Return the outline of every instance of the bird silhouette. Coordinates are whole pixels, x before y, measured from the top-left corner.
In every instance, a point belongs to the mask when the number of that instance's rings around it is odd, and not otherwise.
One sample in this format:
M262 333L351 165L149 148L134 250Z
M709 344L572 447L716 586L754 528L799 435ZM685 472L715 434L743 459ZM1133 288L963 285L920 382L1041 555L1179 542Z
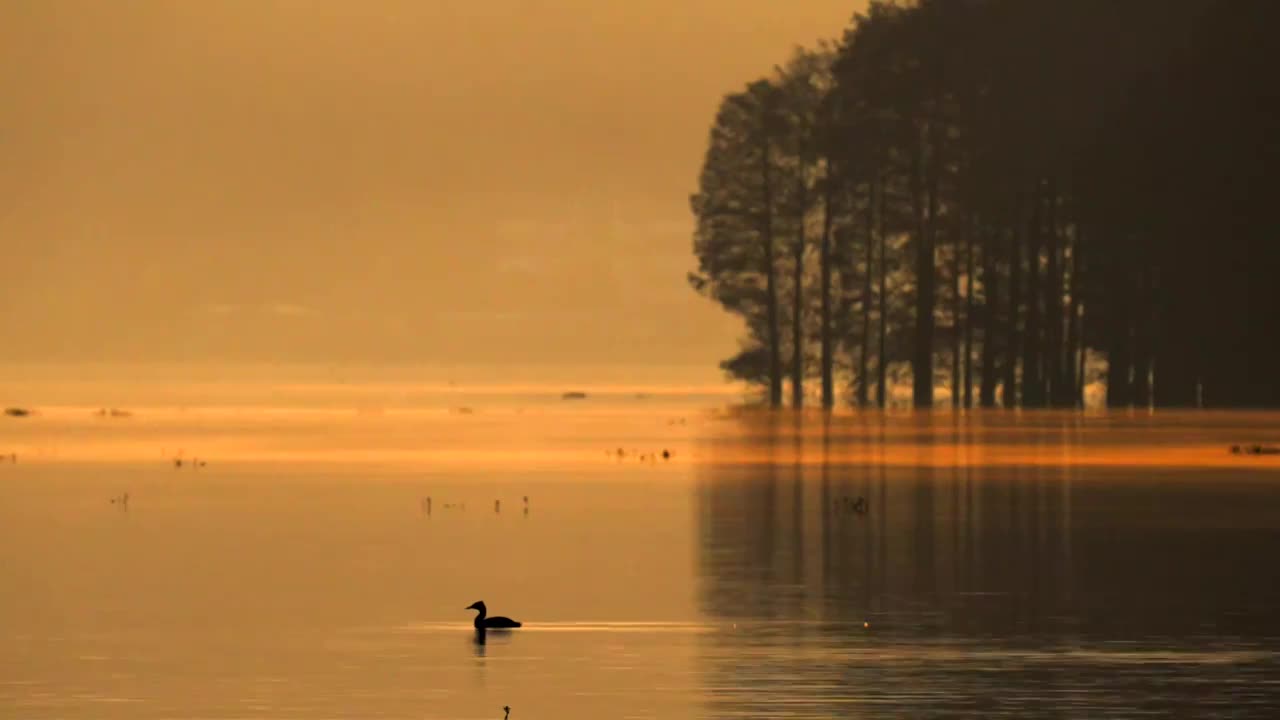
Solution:
M519 622L503 616L488 617L486 605L483 601L478 601L465 608L479 611L474 620L474 626L477 630L494 629L503 629L518 628L523 625Z

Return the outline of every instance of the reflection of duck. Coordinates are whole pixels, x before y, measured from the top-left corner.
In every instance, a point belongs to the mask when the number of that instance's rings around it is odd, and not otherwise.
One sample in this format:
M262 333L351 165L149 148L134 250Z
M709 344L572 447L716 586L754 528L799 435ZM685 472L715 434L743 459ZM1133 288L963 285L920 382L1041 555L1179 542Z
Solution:
M503 616L487 617L487 609L484 601L478 601L465 608L477 610L479 614L475 617L474 624L475 628L479 630L489 629L518 628L523 625L519 622Z

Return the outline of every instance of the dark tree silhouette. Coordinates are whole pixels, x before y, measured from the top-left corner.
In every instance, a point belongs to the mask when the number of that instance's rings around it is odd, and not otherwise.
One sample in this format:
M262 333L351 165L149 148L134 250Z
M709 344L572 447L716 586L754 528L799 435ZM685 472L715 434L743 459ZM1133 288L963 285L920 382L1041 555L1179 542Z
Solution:
M824 408L834 404L836 374L845 374L856 405L869 405L873 355L877 406L888 405L892 380L909 367L914 405L932 407L935 385L950 385L953 408L970 407L974 385L982 407L1081 407L1089 384L1103 385L1108 407L1280 406L1280 384L1271 379L1280 355L1267 323L1278 302L1274 171L1280 122L1270 86L1253 74L1280 59L1268 32L1280 19L1280 3L1201 0L920 0L908 3L875 2L848 27L837 48L798 53L776 75L726 99L717 117L694 206L698 220L695 286L745 318L748 333L743 354L724 365L731 375L767 386L772 404L782 404L783 344L788 344L793 405L803 403L810 344L817 344ZM819 277L811 281L806 248L817 243Z

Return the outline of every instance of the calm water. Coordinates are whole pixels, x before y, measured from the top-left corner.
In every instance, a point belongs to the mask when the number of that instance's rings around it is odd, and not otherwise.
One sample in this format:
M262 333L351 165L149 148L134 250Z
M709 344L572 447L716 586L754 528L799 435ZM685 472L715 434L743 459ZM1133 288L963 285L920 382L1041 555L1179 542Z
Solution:
M390 407L286 402L293 396L225 406L133 408L133 418L97 419L88 406L51 405L32 418L0 421L0 452L18 452L18 463L0 463L0 718L501 718L504 704L522 718L862 717L1275 717L1280 711L1280 459L1230 457L1229 443L1280 441L1280 416L1260 414L1137 416L1016 415L762 418L713 410L724 398L652 395L637 399L631 391L566 403L555 393L451 394ZM466 606L479 599L527 627L476 643ZM208 460L199 470L171 464L177 454ZM665 447L673 459L638 460ZM129 492L127 510L108 500Z

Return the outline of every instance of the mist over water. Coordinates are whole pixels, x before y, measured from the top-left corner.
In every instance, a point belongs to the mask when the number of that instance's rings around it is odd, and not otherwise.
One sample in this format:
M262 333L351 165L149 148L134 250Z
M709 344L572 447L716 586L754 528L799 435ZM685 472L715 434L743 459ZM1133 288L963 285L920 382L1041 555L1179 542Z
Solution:
M0 473L0 716L24 718L434 718L535 717L1131 717L1142 712L1187 717L1272 717L1280 706L1280 625L1273 559L1280 553L1280 466L1274 458L1232 456L1229 444L1280 442L1280 416L1263 413L1128 414L981 413L790 415L733 410L739 396L709 383L675 387L630 383L347 382L310 378L299 383L222 383L212 403L198 384L95 392L27 386L34 417L0 419L0 453L18 454ZM526 626L477 645L465 607L478 599ZM99 407L126 409L130 417L96 417Z

